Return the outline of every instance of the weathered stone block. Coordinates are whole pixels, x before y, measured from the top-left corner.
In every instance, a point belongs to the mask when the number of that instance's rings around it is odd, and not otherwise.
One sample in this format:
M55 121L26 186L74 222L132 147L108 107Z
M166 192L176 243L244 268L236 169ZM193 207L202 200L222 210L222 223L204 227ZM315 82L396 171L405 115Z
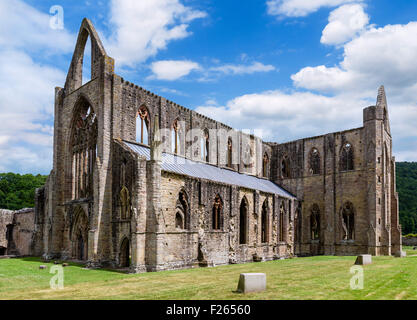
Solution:
M367 254L363 254L358 256L355 262L356 265L367 265L372 263L372 256Z
M40 265L39 268L41 270L47 269L47 266L44 265Z
M266 289L266 274L262 273L243 273L239 275L241 276L240 277L238 286L237 291L241 293L259 292L267 290Z

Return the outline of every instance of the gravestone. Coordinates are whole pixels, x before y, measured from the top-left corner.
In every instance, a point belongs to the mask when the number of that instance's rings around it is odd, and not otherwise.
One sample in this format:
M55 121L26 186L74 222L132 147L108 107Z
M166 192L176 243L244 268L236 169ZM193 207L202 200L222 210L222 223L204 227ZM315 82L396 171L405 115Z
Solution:
M358 256L355 262L355 265L367 265L372 263L372 256L368 254L363 254Z
M41 270L47 269L47 266L44 265L40 265L39 268Z
M244 273L240 274L239 282L237 290L237 292L244 293L265 291L266 289L266 274L262 273Z
M398 251L395 253L395 257L403 258L406 257L406 252L404 251Z

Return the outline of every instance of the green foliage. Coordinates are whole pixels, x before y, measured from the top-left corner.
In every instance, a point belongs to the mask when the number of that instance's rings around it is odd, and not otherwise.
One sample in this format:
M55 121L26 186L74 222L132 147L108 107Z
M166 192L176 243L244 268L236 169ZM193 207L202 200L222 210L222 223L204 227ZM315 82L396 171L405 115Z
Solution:
M15 210L34 207L35 190L45 184L47 176L37 175L36 176L29 174L23 175L11 173L0 173L0 208L4 209Z
M402 226L402 230L403 234L413 234L417 233L417 162L397 162L396 165L396 169L397 191L399 195L400 223Z

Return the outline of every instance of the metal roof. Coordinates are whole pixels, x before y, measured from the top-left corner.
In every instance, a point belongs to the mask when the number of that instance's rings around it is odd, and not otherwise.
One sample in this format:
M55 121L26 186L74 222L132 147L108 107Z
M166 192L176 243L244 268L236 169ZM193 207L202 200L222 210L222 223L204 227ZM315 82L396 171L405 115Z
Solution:
M195 178L205 179L217 182L231 185L235 185L249 189L262 191L267 193L276 194L283 197L290 198L295 198L294 196L277 185L270 180L262 179L250 175L244 174L229 170L220 168L216 166L187 159L174 155L166 153L162 153L162 159L161 168L163 171L170 172ZM124 142L131 150L149 160L150 158L150 148L127 142Z

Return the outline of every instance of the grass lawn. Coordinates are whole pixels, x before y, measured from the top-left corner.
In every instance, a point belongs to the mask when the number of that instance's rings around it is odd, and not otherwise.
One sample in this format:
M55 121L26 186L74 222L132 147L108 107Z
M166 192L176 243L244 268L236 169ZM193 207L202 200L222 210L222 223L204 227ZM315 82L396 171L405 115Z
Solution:
M398 258L388 257L373 257L373 264L364 267L364 290L350 290L351 269L356 257L341 257L319 256L317 257L299 258L258 263L222 266L213 268L202 268L142 274L126 274L108 270L88 270L79 265L72 264L64 269L65 288L61 290L50 289L49 282L53 275L48 272L53 264L45 264L36 258L6 259L0 260L0 299L186 299L260 299L400 299L417 299L417 257ZM239 276L242 272L261 272L267 274L267 292L243 295L235 292ZM46 270L38 269L41 264L48 265ZM412 248L405 248L409 256L413 252Z

